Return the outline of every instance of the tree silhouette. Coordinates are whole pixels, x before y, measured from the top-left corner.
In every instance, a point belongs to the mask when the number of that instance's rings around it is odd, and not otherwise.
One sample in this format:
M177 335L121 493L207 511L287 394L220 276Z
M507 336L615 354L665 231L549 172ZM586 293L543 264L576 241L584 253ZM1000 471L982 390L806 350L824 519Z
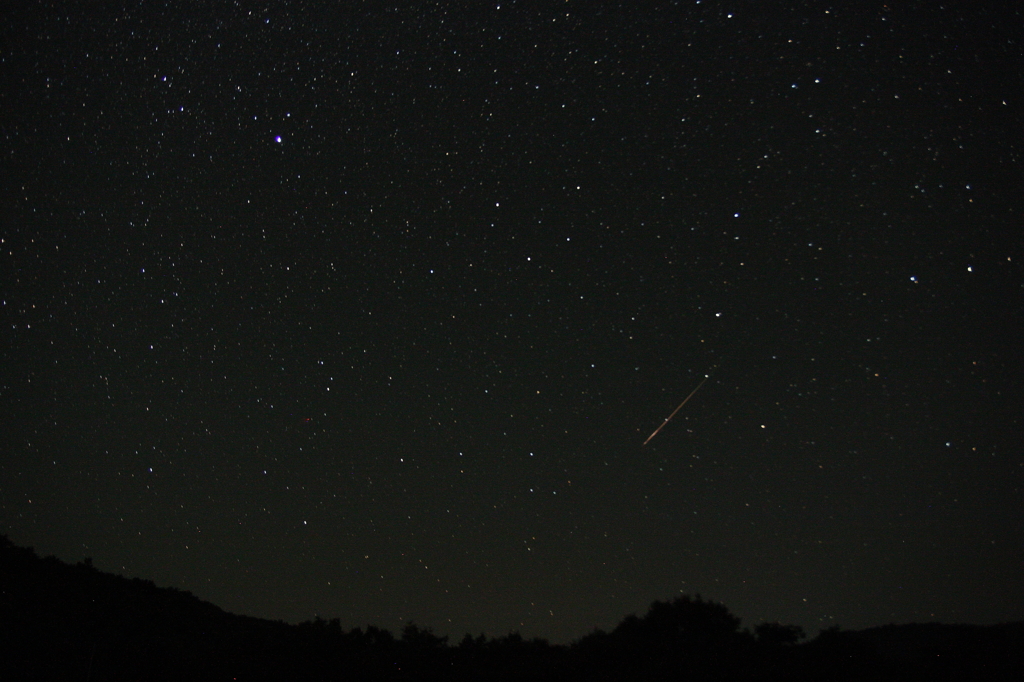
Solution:
M786 625L779 623L763 623L755 627L755 633L758 643L767 646L778 646L795 644L806 637L803 630L800 626L792 625Z
M372 626L344 631L339 620L319 618L297 625L232 615L184 591L105 573L84 561L71 566L51 557L43 559L0 536L0 680L60 679L123 680L423 680L510 682L514 680L612 682L637 679L697 682L704 680L904 680L1024 680L1024 623L987 626L926 624L892 625L860 631L825 630L807 643L799 626L763 622L751 632L739 630L740 620L723 605L694 596L654 602L644 616L626 616L612 632L595 631L570 646L557 646L513 632L498 638L466 636L457 647L428 629L409 622L397 639L390 631Z
M627 616L611 633L595 632L579 641L576 648L590 673L597 679L621 679L633 677L651 679L710 679L717 676L734 676L746 665L752 650L753 638L747 633L739 632L740 619L729 612L724 605L697 597L681 596L669 602L655 601L643 617Z

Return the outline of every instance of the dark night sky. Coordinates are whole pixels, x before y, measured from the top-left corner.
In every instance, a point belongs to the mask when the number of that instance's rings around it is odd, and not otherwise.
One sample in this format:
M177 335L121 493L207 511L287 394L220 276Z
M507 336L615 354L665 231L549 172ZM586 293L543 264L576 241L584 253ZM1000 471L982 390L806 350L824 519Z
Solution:
M0 216L0 532L38 552L185 589L230 611L295 622L318 616L397 630L410 619L441 634L521 632L563 643L682 592L722 601L749 626L765 621L850 628L914 621L991 623L1024 617L1024 455L1021 434L1023 16L1013 3L861 2L853 9L812 2L591 2L501 3L69 3L7 3L2 24ZM706 374L710 379L647 446L640 445Z

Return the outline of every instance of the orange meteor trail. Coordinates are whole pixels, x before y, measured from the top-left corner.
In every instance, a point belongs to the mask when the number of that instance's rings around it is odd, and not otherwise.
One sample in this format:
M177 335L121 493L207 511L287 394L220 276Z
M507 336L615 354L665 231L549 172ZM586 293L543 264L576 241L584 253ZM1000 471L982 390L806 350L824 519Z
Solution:
M698 385L663 422L644 442L642 445L646 445L650 440L654 438L657 434L675 415L686 403L701 387L707 380L709 376L706 376Z

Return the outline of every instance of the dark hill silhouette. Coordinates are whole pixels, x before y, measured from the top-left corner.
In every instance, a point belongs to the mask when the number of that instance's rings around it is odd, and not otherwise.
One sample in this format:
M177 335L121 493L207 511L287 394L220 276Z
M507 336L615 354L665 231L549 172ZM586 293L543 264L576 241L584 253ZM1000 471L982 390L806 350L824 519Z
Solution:
M771 623L760 624L750 633L724 605L689 596L652 604L645 616L628 616L611 632L594 631L570 645L558 646L514 633L498 638L465 636L458 645L410 622L398 636L374 626L344 632L338 620L319 619L295 625L227 613L187 592L97 571L89 560L73 565L16 546L0 535L0 680L370 680L559 680L837 680L1024 680L1024 623L989 626L923 624L892 625L860 631L827 630L805 644L800 627Z

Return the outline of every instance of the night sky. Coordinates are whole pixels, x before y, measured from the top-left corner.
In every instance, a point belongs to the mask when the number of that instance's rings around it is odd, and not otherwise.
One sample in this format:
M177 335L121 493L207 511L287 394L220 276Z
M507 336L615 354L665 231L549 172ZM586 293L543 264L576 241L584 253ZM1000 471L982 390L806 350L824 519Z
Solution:
M482 3L172 2L5 4L0 65L0 532L40 553L189 591L229 611L294 622L321 617L397 630L410 620L457 639L467 632L571 640L684 592L722 602L748 626L775 620L817 630L927 621L986 623L1024 619L1024 455L1022 429L1024 15L1014 2L862 2L853 9L816 2L519 2ZM707 376L706 382L646 446L641 444Z

